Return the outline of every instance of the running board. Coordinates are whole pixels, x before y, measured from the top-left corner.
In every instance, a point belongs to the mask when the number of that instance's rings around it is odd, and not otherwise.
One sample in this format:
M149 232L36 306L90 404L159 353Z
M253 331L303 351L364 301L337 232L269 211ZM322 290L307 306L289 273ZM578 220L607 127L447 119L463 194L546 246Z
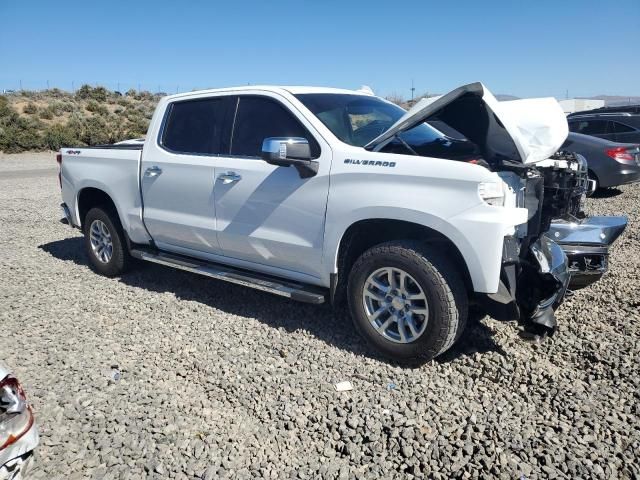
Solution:
M279 279L275 277L264 275L219 264L200 260L184 256L162 252L152 252L133 248L129 253L135 258L167 266L228 282L260 290L306 303L320 304L325 302L325 295L320 288Z

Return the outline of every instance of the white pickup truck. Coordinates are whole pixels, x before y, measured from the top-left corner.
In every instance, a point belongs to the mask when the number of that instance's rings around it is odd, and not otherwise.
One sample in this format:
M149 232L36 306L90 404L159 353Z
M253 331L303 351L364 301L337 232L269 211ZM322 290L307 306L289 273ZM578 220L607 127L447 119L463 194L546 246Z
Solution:
M463 86L441 97L421 101L408 112L368 92L325 88L254 86L192 92L163 98L155 111L146 138L109 146L63 148L58 155L64 214L69 225L82 229L91 266L106 276L120 275L130 266L132 257L263 290L304 302L347 302L356 328L379 353L398 361L431 359L451 347L464 328L470 306L498 318L519 319L527 326L552 331L555 326L554 311L561 302L570 279L569 265L563 249L546 234L553 218L567 217L585 195L586 169L575 156L556 154L569 132L563 111L553 98L498 102L481 83ZM561 234L571 233L579 245L579 221L571 217Z

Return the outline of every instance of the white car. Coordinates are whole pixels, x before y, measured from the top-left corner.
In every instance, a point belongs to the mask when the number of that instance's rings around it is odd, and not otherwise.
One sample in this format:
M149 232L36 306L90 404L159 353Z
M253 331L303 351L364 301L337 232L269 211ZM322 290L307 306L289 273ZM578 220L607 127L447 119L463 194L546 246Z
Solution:
M568 134L567 121L557 101L551 98L498 102L480 82L459 87L443 97L421 101L408 112L370 92L311 87L252 86L192 92L163 98L157 107L145 139L104 146L63 148L58 155L64 215L69 224L83 230L90 263L98 273L113 277L125 271L133 257L313 303L347 301L357 330L381 353L395 360L427 360L447 350L462 333L471 304L501 318L518 319L531 327L552 331L556 324L554 311L561 303L569 281L567 258L561 247L546 235L552 219L565 216L586 191L577 157L556 154ZM425 122L436 120L459 133L461 138L449 136Z
M38 444L39 436L33 413L28 403L23 389L17 379L12 375L7 367L0 363L0 480L17 480L25 477L32 458L33 451Z

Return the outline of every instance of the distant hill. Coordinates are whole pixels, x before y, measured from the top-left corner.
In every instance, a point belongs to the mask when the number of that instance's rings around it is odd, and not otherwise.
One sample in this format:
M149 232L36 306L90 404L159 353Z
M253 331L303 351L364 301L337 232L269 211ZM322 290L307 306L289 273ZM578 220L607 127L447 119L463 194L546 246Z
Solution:
M144 136L157 103L164 94L153 94L143 91L130 90L124 94L107 90L103 87L93 87L84 85L73 94L56 89L35 92L31 91L14 92L0 96L0 151L11 153L32 150L57 150L64 146L83 146L117 142L126 139Z
M517 100L521 98L516 96L504 94L496 94L495 96L497 100L502 101L504 101Z
M590 97L579 97L582 98L604 100L606 106L617 106L633 104L634 105L640 104L640 96L617 96L601 95Z

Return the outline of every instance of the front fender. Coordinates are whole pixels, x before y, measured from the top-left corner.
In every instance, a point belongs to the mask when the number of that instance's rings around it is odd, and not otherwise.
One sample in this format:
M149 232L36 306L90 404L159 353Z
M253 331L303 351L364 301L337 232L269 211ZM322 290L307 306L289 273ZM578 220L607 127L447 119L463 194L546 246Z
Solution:
M398 207L367 207L351 211L348 215L343 215L339 224L328 224L325 239L325 249L327 261L331 261L332 269L330 273L337 273L338 265L338 254L341 241L350 226L362 220L383 219L404 221L427 227L442 234L454 244L462 256L469 272L474 291L486 293L495 293L498 289L504 236L513 233L514 226L526 222L527 213L525 209L515 208L493 207L481 203L448 218L444 218L417 210Z

